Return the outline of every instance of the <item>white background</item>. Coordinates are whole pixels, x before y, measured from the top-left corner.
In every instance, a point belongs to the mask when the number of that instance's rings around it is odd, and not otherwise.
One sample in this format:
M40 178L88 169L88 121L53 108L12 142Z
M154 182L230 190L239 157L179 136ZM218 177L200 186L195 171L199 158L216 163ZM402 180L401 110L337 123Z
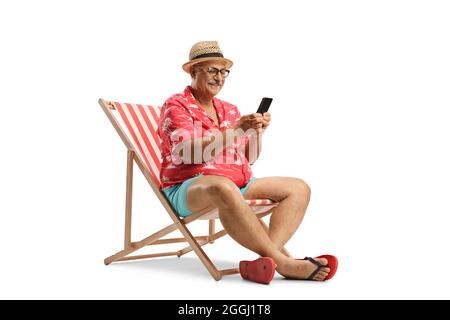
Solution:
M3 1L0 5L0 134L1 138L0 177L0 298L40 298L245 299L450 298L449 254L450 174L449 164L450 6L447 1L157 1ZM157 105L189 84L189 76L180 69L193 43L202 40L218 40L225 55L236 62L220 98L238 105L243 114L255 111L262 96L273 96L271 128L266 132L263 154L253 170L256 176L282 175L301 177L309 183L314 194L304 223L287 248L300 258L329 252L340 257L340 268L334 280L324 283L282 280L278 275L268 287L251 283L234 276L215 282L192 253L185 257L123 263L105 267L101 261L122 246L126 149L99 106L97 98ZM140 175L135 180L135 241L171 221ZM222 267L234 267L239 260L257 257L226 237L205 250Z

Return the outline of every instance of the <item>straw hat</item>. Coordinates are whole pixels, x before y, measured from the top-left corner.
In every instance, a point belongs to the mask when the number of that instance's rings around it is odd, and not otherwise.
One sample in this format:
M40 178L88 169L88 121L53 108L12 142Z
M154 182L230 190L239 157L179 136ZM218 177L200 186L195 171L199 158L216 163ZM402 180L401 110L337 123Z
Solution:
M202 41L193 45L190 51L189 57L189 61L185 63L182 67L185 72L190 73L190 70L193 65L205 61L221 61L226 63L226 68L230 68L233 64L231 60L224 58L223 54L219 46L217 41Z

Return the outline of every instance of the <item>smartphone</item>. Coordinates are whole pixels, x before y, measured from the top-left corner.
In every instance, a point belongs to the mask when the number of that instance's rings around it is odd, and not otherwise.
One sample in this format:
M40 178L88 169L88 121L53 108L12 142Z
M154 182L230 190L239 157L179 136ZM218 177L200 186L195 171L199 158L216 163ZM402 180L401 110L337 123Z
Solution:
M261 102L257 111L257 113L263 114L264 113L268 111L273 99L271 98L266 97L262 98Z

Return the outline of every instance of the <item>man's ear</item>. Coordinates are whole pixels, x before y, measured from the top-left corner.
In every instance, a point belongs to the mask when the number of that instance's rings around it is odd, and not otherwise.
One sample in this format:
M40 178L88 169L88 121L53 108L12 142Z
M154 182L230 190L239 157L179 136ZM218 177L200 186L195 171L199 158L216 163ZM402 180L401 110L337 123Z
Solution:
M192 80L194 80L196 72L194 67L191 67L190 72L190 73Z

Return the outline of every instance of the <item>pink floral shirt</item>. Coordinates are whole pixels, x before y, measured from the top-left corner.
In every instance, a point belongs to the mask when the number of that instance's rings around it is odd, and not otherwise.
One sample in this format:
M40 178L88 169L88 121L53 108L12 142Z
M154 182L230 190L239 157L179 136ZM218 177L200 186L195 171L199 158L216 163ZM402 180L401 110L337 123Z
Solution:
M161 180L161 188L165 189L180 183L192 177L199 175L215 175L227 177L239 187L245 186L252 176L251 168L244 152L244 145L248 142L248 138L237 138L233 144L221 150L221 153L216 154L215 158L207 163L185 163L173 152L181 141L191 138L196 138L210 135L215 131L233 127L240 117L237 107L214 97L213 102L217 113L219 128L207 114L202 107L198 105L192 94L190 86L187 86L183 93L172 95L163 105L159 124L158 133L162 140L161 146L162 158L162 163L160 176Z

